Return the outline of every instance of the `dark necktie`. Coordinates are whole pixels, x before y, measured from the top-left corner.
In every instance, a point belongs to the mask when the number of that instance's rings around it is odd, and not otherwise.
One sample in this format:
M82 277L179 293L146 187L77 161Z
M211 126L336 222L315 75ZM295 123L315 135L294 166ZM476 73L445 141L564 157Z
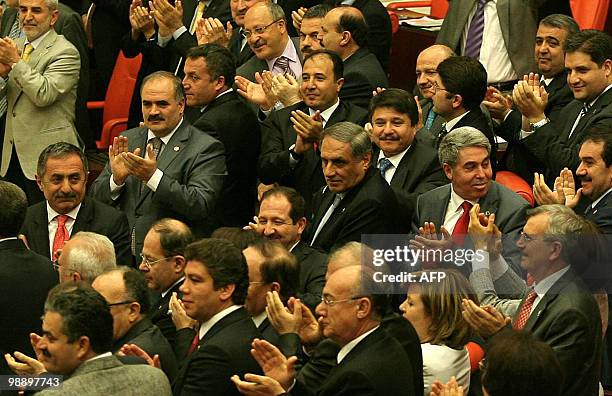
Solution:
M568 140L572 135L579 124L583 117L587 115L591 107L590 104L584 103L583 102L583 106L578 116L575 121L568 137Z
M389 159L385 158L381 158L378 165L379 165L379 169L382 177L385 178L385 174L387 170L393 166L393 165Z
M464 56L478 59L480 54L482 43L484 27L484 10L487 0L478 0L476 11L472 19L469 27L464 50Z
M464 201L461 206L463 208L463 212L456 224L453 230L452 235L452 239L456 245L460 246L464 246L465 238L468 231L469 221L470 221L469 212L473 206L469 201Z

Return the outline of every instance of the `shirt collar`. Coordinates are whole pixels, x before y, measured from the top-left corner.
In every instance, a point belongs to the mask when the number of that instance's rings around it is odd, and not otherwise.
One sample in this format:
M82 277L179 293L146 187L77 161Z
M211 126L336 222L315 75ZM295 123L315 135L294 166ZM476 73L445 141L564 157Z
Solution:
M298 243L299 245L300 240L296 241L289 249L289 252L292 252L297 245Z
M167 145L171 138L177 130L182 124L183 120L182 116L180 121L177 125L170 133L165 136L160 138L165 146L166 145ZM156 135L149 129L147 132L148 136L147 137L147 143L152 139L156 137Z
M448 209L452 212L454 212L458 211L464 201L468 201L469 202L473 205L474 205L479 202L465 199L458 195L454 190L452 184L451 185L451 195L450 200L448 205Z
M48 217L48 224L58 216L61 215L51 208L48 201L46 201ZM67 213L65 214L69 217L74 220L76 220L76 218L80 209L81 205L82 204L78 204L74 209Z
M395 168L398 168L399 164L411 146L408 146L406 149L401 152L390 157L387 157L381 149L378 161L380 164L380 162L383 158L387 158L392 164Z
M19 240L19 238L17 237L6 237L8 238L4 238L0 239L0 243L1 242L12 240Z
M286 46L282 54L279 56L266 61L268 65L268 68L271 72L277 59L281 57L281 56L285 56L291 62L300 64L299 58L292 40L288 37Z
M560 270L546 277L540 281L534 284L534 291L537 293L539 298L543 298L544 296L555 283L570 269L569 265Z
M32 45L33 49L36 49L44 39L51 31L51 29L36 39L31 42L28 42L26 38L26 44L28 44L28 43Z
M199 338L202 339L206 334L215 324L226 316L242 307L238 305L233 305L213 315L210 319L205 322L201 324L199 331Z
M612 188L610 188L605 192L596 200L592 202L591 207L592 208L594 209L601 200L608 194L612 191Z
M218 98L228 93L233 92L233 88L229 88L229 89L223 92L222 92L216 96L213 100L213 101ZM204 112L206 108L207 108L210 103L208 105L204 105L200 110L200 112Z
M176 281L169 287L164 291L161 293L161 297L164 298L168 293L171 290L178 284L184 281L185 277L183 275L181 278Z
M263 312L251 318L255 325L255 326L259 328L260 325L264 322L267 317L266 311L264 310Z
M446 130L450 132L455 125L465 116L471 111L467 111L467 112L460 115L445 123Z
M360 336L354 339L342 347L338 353L337 358L337 362L339 365L342 361L357 345L360 342L366 337L380 327L381 326L376 326L376 327L366 332Z
M320 114L323 120L323 124L325 125L335 110L338 108L340 101L338 98L335 103L331 106L324 110L320 112ZM309 115L313 116L316 112L317 111L309 107Z
M112 356L112 353L110 352L107 352L100 354L93 357L87 360L86 361L86 362L90 362L95 360L107 357Z

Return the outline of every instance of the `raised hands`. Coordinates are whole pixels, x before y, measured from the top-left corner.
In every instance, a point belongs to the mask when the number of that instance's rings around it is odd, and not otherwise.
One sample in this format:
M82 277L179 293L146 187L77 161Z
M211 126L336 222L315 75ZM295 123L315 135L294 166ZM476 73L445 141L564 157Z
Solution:
M233 32L233 28L231 23L229 20L225 28L223 24L218 18L201 18L197 23L196 30L196 34L198 45L213 43L218 44L227 48L229 47L229 42Z
M193 328L197 325L197 321L188 316L186 312L183 304L181 300L177 297L177 293L173 292L169 303L169 307L171 311L172 320L177 330L185 328Z
M297 333L303 345L314 345L318 343L322 337L319 325L316 319L308 307L301 303L301 301L292 297L288 301L288 306L284 307L277 292L268 292L266 297L267 301L266 313L271 323L279 334Z
M41 361L44 352L39 348L37 346L42 337L35 333L30 333L30 342L36 355L36 359L28 356L20 352L15 352L14 357L7 353L4 357L10 369L17 374L21 376L36 376L46 372L44 365Z
M150 0L149 5L153 16L159 28L159 35L162 37L169 37L178 29L183 26L182 17L183 15L182 0L176 0L174 7L168 0Z
M491 214L488 216L480 212L480 208L479 204L475 204L469 212L470 218L468 229L468 233L474 245L475 249L488 251L495 250L497 234L496 233L496 227L494 223L495 219L495 214Z
M574 177L572 171L565 167L560 173L560 176L555 179L555 190L551 191L547 185L542 174L535 173L533 189L535 199L538 205L555 204L562 204L573 209L577 205L582 195L582 187L576 191Z
M149 12L149 9L143 6L142 0L133 0L130 6L130 11L129 18L132 29L131 30L132 39L135 41L142 32L147 39L152 37L155 33L155 22L152 13Z
M435 257L441 257L442 254L437 253L452 248L453 242L450 234L443 225L440 228L440 233L442 238L439 239L435 224L431 222L425 222L423 226L419 228L419 234L413 240L409 241L409 246L414 250L419 250L423 252L420 255L422 265L424 269L436 268L438 262Z
M298 10L292 11L291 15L292 19L293 26L295 27L297 32L299 32L301 27L301 23L303 18L303 16L307 10L308 9L304 7L300 7Z
M263 340L255 339L252 344L251 354L260 366L266 376L270 377L275 380L286 390L291 386L295 377L295 370L294 366L297 361L297 357L293 356L289 358L286 358L279 349L267 341Z
M509 95L505 96L497 89L493 87L488 87L486 93L485 100L482 102L488 110L492 118L501 123L505 118L512 108L512 97Z
M155 355L152 357L146 352L136 344L124 344L120 349L120 354L127 356L134 356L143 359L148 365L156 368L161 369L161 364L160 360L159 355Z
M300 94L298 81L292 75L287 75L277 74L271 78L271 90L272 96L282 103L286 107L290 106L299 102L302 100Z
M493 306L487 305L481 307L469 299L462 299L462 305L463 309L462 313L464 318L472 328L478 332L483 338L487 338L495 334L507 325L511 323L511 317L505 317L498 311Z
M113 143L109 147L108 152L109 158L109 162L114 183L118 185L124 185L126 178L130 175L129 170L122 157L122 154L128 152L128 141L127 137L121 136L113 138Z
M544 111L548 101L548 94L544 87L540 85L539 76L538 74L530 73L529 75L525 75L523 80L518 82L512 93L512 100L524 117L531 123L535 123L544 119L545 117Z
M433 382L431 391L429 396L463 396L464 394L463 386L458 385L456 379L453 375L447 384L443 384L437 379Z
M265 111L269 110L276 104L276 99L273 95L271 89L271 74L268 70L260 74L259 72L255 73L255 77L257 84L241 76L236 76L235 81L238 91L238 93L250 102L258 106Z
M8 37L0 38L0 63L8 66L19 61L21 58L19 51L16 44L12 39Z
M291 115L290 119L293 124L293 127L297 135L294 151L299 154L303 153L312 148L312 144L320 140L320 136L323 130L323 123L319 110L311 116L300 110L291 111Z
M269 377L246 373L243 380L240 380L239 375L233 375L231 378L239 392L248 396L275 396L286 393L285 391L278 381Z

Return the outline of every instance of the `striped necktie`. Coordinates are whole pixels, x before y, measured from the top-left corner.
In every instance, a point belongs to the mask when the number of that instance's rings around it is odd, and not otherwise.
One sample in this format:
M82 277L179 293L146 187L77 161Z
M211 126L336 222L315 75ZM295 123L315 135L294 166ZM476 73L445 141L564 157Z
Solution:
M194 34L195 31L198 23L199 19L201 19L205 11L206 6L205 5L204 1L199 1L189 30L190 34Z
M273 66L273 70L276 70L281 73L274 73L277 74L290 75L295 78L297 78L296 77L295 73L291 70L290 65L290 59L284 56L280 56L275 62Z
M471 58L478 59L479 57L482 44L485 20L484 15L484 10L487 0L478 0L476 11L470 23L466 39L466 42L463 55Z

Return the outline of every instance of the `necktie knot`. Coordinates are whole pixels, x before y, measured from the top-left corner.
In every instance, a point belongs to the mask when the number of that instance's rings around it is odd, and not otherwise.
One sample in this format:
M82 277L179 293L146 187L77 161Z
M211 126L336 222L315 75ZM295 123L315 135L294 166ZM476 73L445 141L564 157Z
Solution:
M279 56L274 63L273 68L277 70L280 74L293 76L295 78L296 76L290 67L290 59L285 56Z
M386 171L391 167L394 166L388 158L381 158L379 161L379 169L382 177L384 178L385 176Z
M34 49L34 48L31 43L27 43L24 47L22 55L22 59L27 62L29 59L30 55Z
M583 106L581 111L581 115L586 115L590 109L591 108L590 104L586 103L583 103Z
M469 201L465 201L461 204L462 210L463 208L464 213L469 212L473 206Z
M538 295L532 288L525 298L523 303L521 307L515 322L513 326L514 329L519 330L523 329L531 313L531 310L536 299Z
M66 223L69 218L69 216L65 215L60 215L56 216L58 227L62 227L65 226Z
M151 144L156 159L157 158L161 149L163 143L161 139L162 138L156 137L149 139L149 143Z

